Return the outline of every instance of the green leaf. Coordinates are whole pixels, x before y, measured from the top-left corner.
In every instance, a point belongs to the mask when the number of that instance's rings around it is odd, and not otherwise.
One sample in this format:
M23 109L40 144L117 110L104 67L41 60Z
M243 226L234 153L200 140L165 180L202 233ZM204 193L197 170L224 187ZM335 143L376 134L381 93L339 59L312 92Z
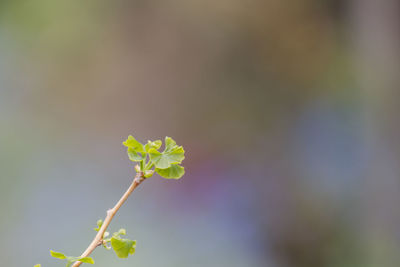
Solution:
M35 267L41 267L41 264L37 264L35 265L33 266Z
M153 176L154 172L154 170L147 170L145 171L144 172L144 177L147 178L151 178L149 177Z
M82 257L84 258L79 258L76 260L84 263L94 264L95 263L93 259L94 258L88 257Z
M145 158L144 154L140 154L135 150L133 148L129 147L127 150L127 153L130 160L133 161L137 162L143 160Z
M118 232L114 232L113 235L113 237L119 237L121 235L126 235L126 229L121 228Z
M117 232L114 232L111 238L104 238L103 241L104 241L103 243L103 247L104 247L108 250L112 248L107 244L110 243L112 238L115 238L120 239L121 234L122 235L126 235L126 230L122 228Z
M104 222L100 219L101 220L98 220L96 224L97 224L98 227L93 229L98 232L100 229L103 223Z
M172 147L166 147L166 149L162 153L152 148L149 150L149 154L151 161L155 164L156 168L163 169L169 168L172 164L174 164L181 163L184 158L184 152L185 152L182 146L176 146Z
M132 136L130 135L126 141L122 143L127 147L128 147L127 152L129 159L136 162L141 161L146 157L145 155L146 151L144 149L143 145L139 142Z
M149 151L149 156L151 161L157 166L158 163L158 166L166 166L168 165L168 161L164 158L162 153L158 151L153 148L152 147Z
M87 257L80 257L66 256L65 254L58 252L57 252L50 250L51 256L52 256L59 259L67 259L67 262L66 267L70 267L74 262L79 261L86 263L94 264L94 262L93 258Z
M111 248L112 247L107 244L111 242L111 238L108 238L103 240L103 244L102 244L105 249L110 250Z
M176 142L171 138L167 136L165 139L165 151L169 151L173 149L176 145Z
M129 135L127 140L122 144L126 146L126 147L131 148L135 151L140 153L144 153L145 151L142 144L136 140L133 136Z
M150 148L153 148L157 150L161 147L162 143L162 141L160 140L152 141L148 140L148 142L144 147L146 152L148 152Z
M75 257L69 256L71 257L67 257L67 262L66 267L70 267L74 262L79 261L85 263L93 264L95 263L93 259L94 258L88 257Z
M116 254L119 258L126 258L130 255L128 254L134 254L136 246L136 242L135 240L123 239L117 236L111 238L111 245L114 250Z
M57 252L50 250L50 252L51 256L59 259L65 259L68 257L63 254L64 253Z
M171 179L177 179L181 178L184 174L185 172L184 167L180 166L176 164L171 164L171 165L169 168L163 169L156 168L155 170L158 174L164 178Z

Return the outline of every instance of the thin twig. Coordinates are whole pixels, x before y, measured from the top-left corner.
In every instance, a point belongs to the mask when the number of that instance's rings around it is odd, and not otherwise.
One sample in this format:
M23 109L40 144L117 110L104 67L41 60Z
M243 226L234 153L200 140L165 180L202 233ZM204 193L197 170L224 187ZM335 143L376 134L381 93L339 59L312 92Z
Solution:
M129 188L127 190L121 198L113 208L107 211L107 215L100 229L95 237L91 243L87 248L82 254L81 257L88 257L96 248L98 246L102 244L104 234L116 213L127 199L129 196L141 182L143 182L145 178L144 177L142 172L138 172ZM77 261L72 266L72 267L76 267L80 266L83 262Z

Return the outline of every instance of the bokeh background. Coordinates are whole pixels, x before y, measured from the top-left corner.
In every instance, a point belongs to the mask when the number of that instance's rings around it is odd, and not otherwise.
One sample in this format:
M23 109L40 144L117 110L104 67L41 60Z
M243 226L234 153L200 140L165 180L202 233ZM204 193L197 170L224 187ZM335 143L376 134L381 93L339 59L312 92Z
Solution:
M45 266L64 266L48 255L50 249L78 256L93 237L95 223L119 198L131 181L134 171L121 143L130 134L143 141L171 136L186 149L186 176L177 182L154 177L143 183L123 207L110 229L127 228L128 236L138 240L137 253L126 260L119 260L112 252L98 249L93 254L97 266L198 267L390 267L400 265L400 171L399 167L400 149L399 99L400 73L400 2L396 0L253 0L249 1L233 0L203 1L163 0L108 1L100 0L1 0L0 8L0 265L11 267L32 266L38 262Z

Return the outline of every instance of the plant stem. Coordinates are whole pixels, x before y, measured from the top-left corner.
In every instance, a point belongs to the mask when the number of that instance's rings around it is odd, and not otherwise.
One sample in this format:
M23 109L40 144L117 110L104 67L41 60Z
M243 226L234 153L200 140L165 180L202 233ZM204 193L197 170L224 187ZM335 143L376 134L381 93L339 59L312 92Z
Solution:
M124 194L113 208L107 211L107 215L100 229L97 234L93 240L87 248L82 254L81 257L87 257L94 251L96 247L102 245L103 239L104 234L112 220L115 215L120 208L130 195L140 183L144 181L144 179L143 172L138 172L135 177L132 183ZM72 266L72 267L76 267L80 266L83 262L77 261Z
M153 164L150 160L149 162L146 166L145 168L146 170L150 170L154 165L154 162Z
M146 158L141 161L140 162L140 171L144 172L142 171L144 171L144 167Z

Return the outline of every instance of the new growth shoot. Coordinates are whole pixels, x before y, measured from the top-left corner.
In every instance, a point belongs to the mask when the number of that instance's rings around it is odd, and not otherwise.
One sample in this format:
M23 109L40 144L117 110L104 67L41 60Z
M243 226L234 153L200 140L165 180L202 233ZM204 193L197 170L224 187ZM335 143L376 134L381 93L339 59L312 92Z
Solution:
M113 250L118 258L126 258L130 255L135 253L136 245L136 240L132 240L127 238L121 237L126 235L126 230L122 229L110 235L107 229L117 212L137 186L147 179L151 177L156 173L160 176L167 179L179 179L184 175L185 171L181 164L184 159L184 150L182 146L178 146L172 138L166 137L163 151L159 151L162 145L162 140L149 141L145 144L140 143L132 135L122 144L127 147L127 153L130 160L136 163L135 168L136 174L131 184L113 208L108 210L106 219L97 221L97 227L94 229L97 233L93 240L86 249L79 257L73 256L68 256L60 252L50 251L51 256L58 259L66 260L66 267L77 267L84 263L94 264L94 260L90 255L97 247L101 246L108 250ZM33 267L42 267L38 264Z

